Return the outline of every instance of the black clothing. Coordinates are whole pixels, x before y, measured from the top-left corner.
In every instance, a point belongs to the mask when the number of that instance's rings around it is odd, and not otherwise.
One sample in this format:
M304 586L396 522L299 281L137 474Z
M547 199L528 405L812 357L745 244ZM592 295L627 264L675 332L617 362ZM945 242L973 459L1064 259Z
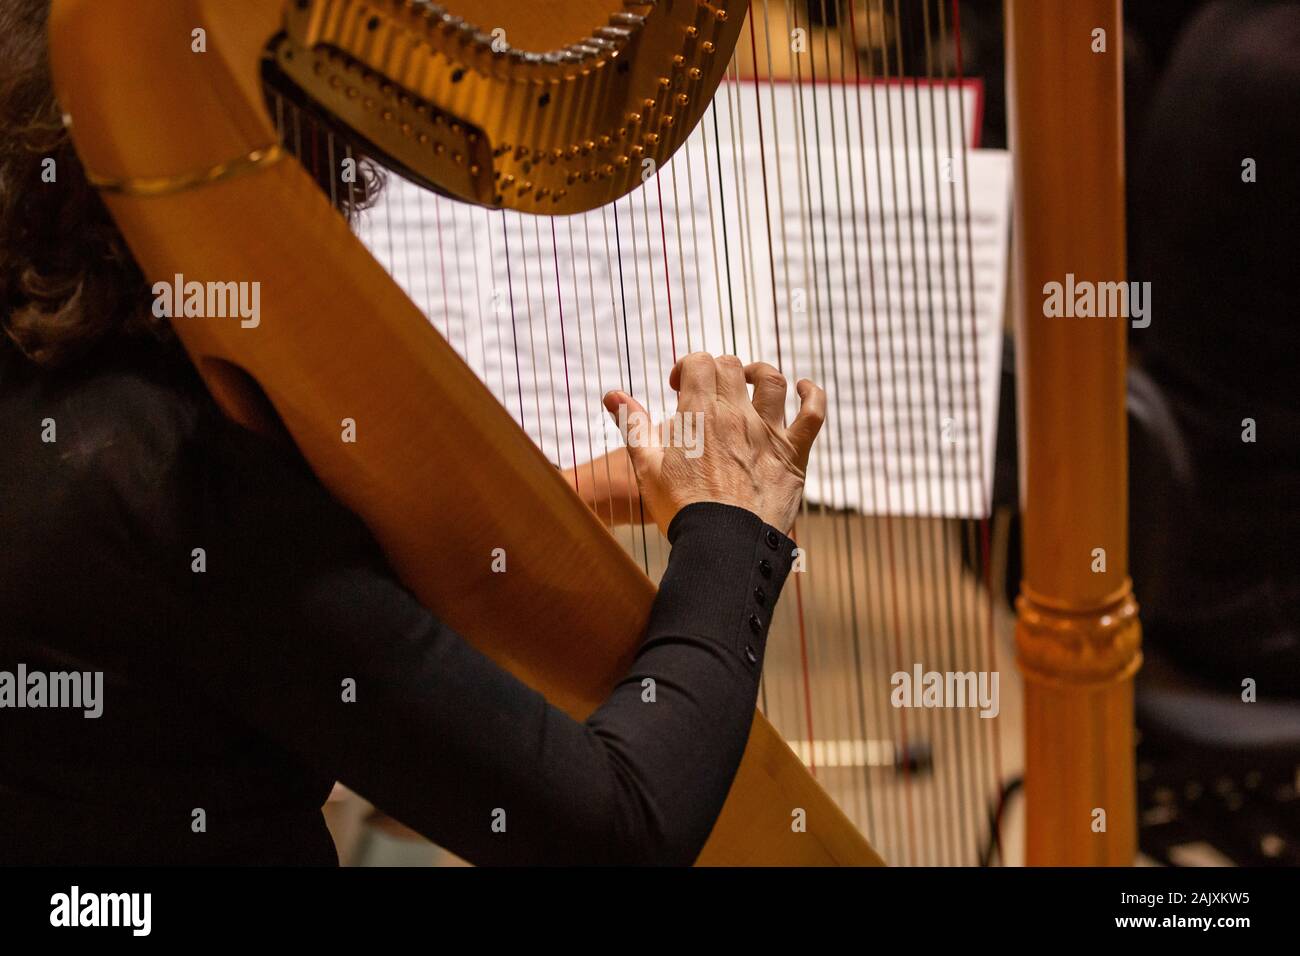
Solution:
M1132 279L1151 282L1154 303L1150 327L1129 333L1133 351L1168 410L1168 424L1149 429L1138 419L1134 433L1131 570L1148 643L1165 651L1182 667L1239 694L1243 677L1259 678L1261 694L1300 696L1300 564L1295 555L1300 528L1300 390L1297 386L1300 328L1295 319L1296 215L1300 208L1300 132L1300 3L1232 0L1206 5L1182 35L1150 108L1132 177ZM1130 412L1139 416L1150 402L1130 389ZM1143 448L1147 432L1154 432L1161 447Z
M571 720L441 624L401 586L361 521L329 496L295 452L247 432L222 418L187 364L154 347L117 345L66 373L39 372L6 346L0 353L0 671L104 671L103 714L88 720L80 710L0 708L0 862L65 863L195 862L336 863L320 808L336 778L439 844L476 863L692 862L710 831L747 742L770 615L791 565L793 544L750 512L712 503L683 508L668 533L674 546L643 644L629 673L585 724ZM205 549L206 571L192 571L196 547ZM655 681L655 702L642 702L646 677ZM41 441L46 418L54 421L56 442ZM206 815L206 832L193 832L198 808ZM342 700L348 679L355 681L355 703Z

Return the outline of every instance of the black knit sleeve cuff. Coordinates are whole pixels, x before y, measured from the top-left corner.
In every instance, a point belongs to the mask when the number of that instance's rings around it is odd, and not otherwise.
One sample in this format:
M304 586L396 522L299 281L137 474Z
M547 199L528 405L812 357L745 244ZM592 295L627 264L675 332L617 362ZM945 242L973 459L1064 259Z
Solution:
M709 638L735 653L756 678L760 671L772 614L794 559L795 542L746 509L717 503L699 503L686 506L674 518L667 532L672 551L650 619L648 638L677 634Z

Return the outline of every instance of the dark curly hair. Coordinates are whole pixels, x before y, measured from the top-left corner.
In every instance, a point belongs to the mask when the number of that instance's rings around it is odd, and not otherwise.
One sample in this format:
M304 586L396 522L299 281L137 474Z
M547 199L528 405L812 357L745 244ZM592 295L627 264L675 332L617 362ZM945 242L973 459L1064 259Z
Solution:
M69 137L52 87L46 37L50 0L0 0L0 330L25 356L45 368L64 366L109 336L147 336L163 342L173 339L168 323L152 314L150 288L96 190L89 184ZM355 187L335 190L341 211L350 216L373 203L382 185L382 173L367 160ZM326 130L303 109L293 139L309 143ZM336 170L316 169L317 181L327 193ZM42 180L47 160L54 160L56 182Z

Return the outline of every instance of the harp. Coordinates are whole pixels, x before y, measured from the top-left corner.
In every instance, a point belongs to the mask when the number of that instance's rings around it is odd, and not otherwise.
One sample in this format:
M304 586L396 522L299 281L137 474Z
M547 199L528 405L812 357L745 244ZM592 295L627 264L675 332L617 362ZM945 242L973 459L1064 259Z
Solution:
M651 388L649 369L637 379L632 351L666 331L674 350L708 339L685 279L687 255L648 210L663 210L680 172L716 194L699 217L711 220L738 184L724 175L723 142L768 113L746 115L738 93L775 103L772 52L802 28L812 41L787 72L803 140L803 190L812 202L814 172L805 140L824 123L850 159L815 188L844 198L883 149L849 141L865 130L867 111L891 87L921 101L961 82L936 49L959 32L960 4L943 0L876 0L846 7L835 35L800 20L807 12L769 2L569 0L436 5L418 0L56 0L50 26L56 88L88 174L101 191L147 277L260 282L263 319L255 330L234 323L177 323L179 336L220 407L235 420L261 430L279 420L324 484L367 523L412 592L484 651L576 717L585 716L629 664L654 595L650 554L663 546L643 533L624 546L595 517L557 473L561 446L528 438L522 388L516 408L497 400L465 361L469 347L440 331L358 240L318 186L320 168L339 189L338 164L361 153L431 190L430 209L493 232L494 249L506 260L533 241L555 257L554 274L507 277L509 329L580 336L597 294L558 266L567 242L568 261L617 258L621 328L605 328L622 353L618 374ZM1078 320L1071 324L1038 316L1043 283L1068 274L1113 282L1124 277L1118 0L1008 0L1025 576L1015 632L1023 676L1029 863L1129 863L1135 851L1131 682L1139 660L1136 616L1125 567L1124 334L1114 320ZM869 514L832 490L806 508L796 531L812 566L789 585L771 656L792 666L793 680L769 672L744 759L701 864L878 864L873 842L899 863L972 863L1000 777L997 739L989 725L948 710L938 714L889 707L880 675L930 655L996 673L999 626L987 577L989 521L983 503L959 519L921 512ZM718 332L729 352L751 345L738 331L770 325L777 338L792 308L770 269L772 314L757 316L758 286L746 267L774 250L787 223L772 198L733 206L731 226L720 224L725 273L706 277L716 288ZM948 204L939 238L956 297L964 284L963 245L970 243L963 176L947 178L932 200ZM906 314L891 326L880 308L870 309L889 336L937 357L935 301L900 308ZM832 424L833 443L872 456L868 431L888 434L906 388L861 419ZM865 349L867 299L849 293L847 276L868 267L850 253L834 281L843 284L852 308L840 317ZM983 419L950 379L941 402L938 377L917 383L934 407L961 404L973 428ZM836 290L827 281L813 290L812 327L832 333ZM810 267L829 267L829 229L811 226L799 241ZM786 373L818 378L835 388L824 342L802 349L810 365ZM851 229L841 249L885 235L877 210L838 229ZM323 143L294 137L296 110L324 119L334 130ZM576 215L596 210L614 229L573 246ZM965 140L940 142L935 108L929 150L966 162ZM924 53L904 57L903 30L921 31ZM848 52L864 39L882 52L865 66ZM489 574L489 554L508 551L511 574ZM866 387L865 361L843 372L845 385ZM1108 55L1093 54L1088 39L1097 28L1111 40ZM690 134L703 129L709 151L691 156ZM442 235L418 244L426 270ZM720 123L715 94L739 105ZM545 296L542 316L531 314L530 287ZM354 422L358 441L340 442L340 423ZM778 144L761 142L762 163L776 162ZM966 541L977 572L957 566ZM915 741L933 748L923 774ZM1094 549L1106 549L1104 571L1091 566ZM1107 816L1104 833L1092 826L1099 807Z

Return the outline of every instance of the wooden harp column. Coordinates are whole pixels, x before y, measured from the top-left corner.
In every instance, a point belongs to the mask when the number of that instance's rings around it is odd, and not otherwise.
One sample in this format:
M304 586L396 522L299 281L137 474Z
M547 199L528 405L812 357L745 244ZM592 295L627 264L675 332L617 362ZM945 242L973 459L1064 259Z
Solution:
M1018 345L1017 365L1024 570L1017 631L1018 659L1025 681L1027 863L1031 865L1130 865L1136 854L1133 677L1140 664L1140 632L1127 567L1127 459L1125 393L1126 317L1046 317L1043 306L1046 282L1126 280L1122 87L1122 21L1120 0L1008 0L1006 9L1009 116L1015 187L1013 288ZM1094 52L1099 30L1104 31L1105 52Z

